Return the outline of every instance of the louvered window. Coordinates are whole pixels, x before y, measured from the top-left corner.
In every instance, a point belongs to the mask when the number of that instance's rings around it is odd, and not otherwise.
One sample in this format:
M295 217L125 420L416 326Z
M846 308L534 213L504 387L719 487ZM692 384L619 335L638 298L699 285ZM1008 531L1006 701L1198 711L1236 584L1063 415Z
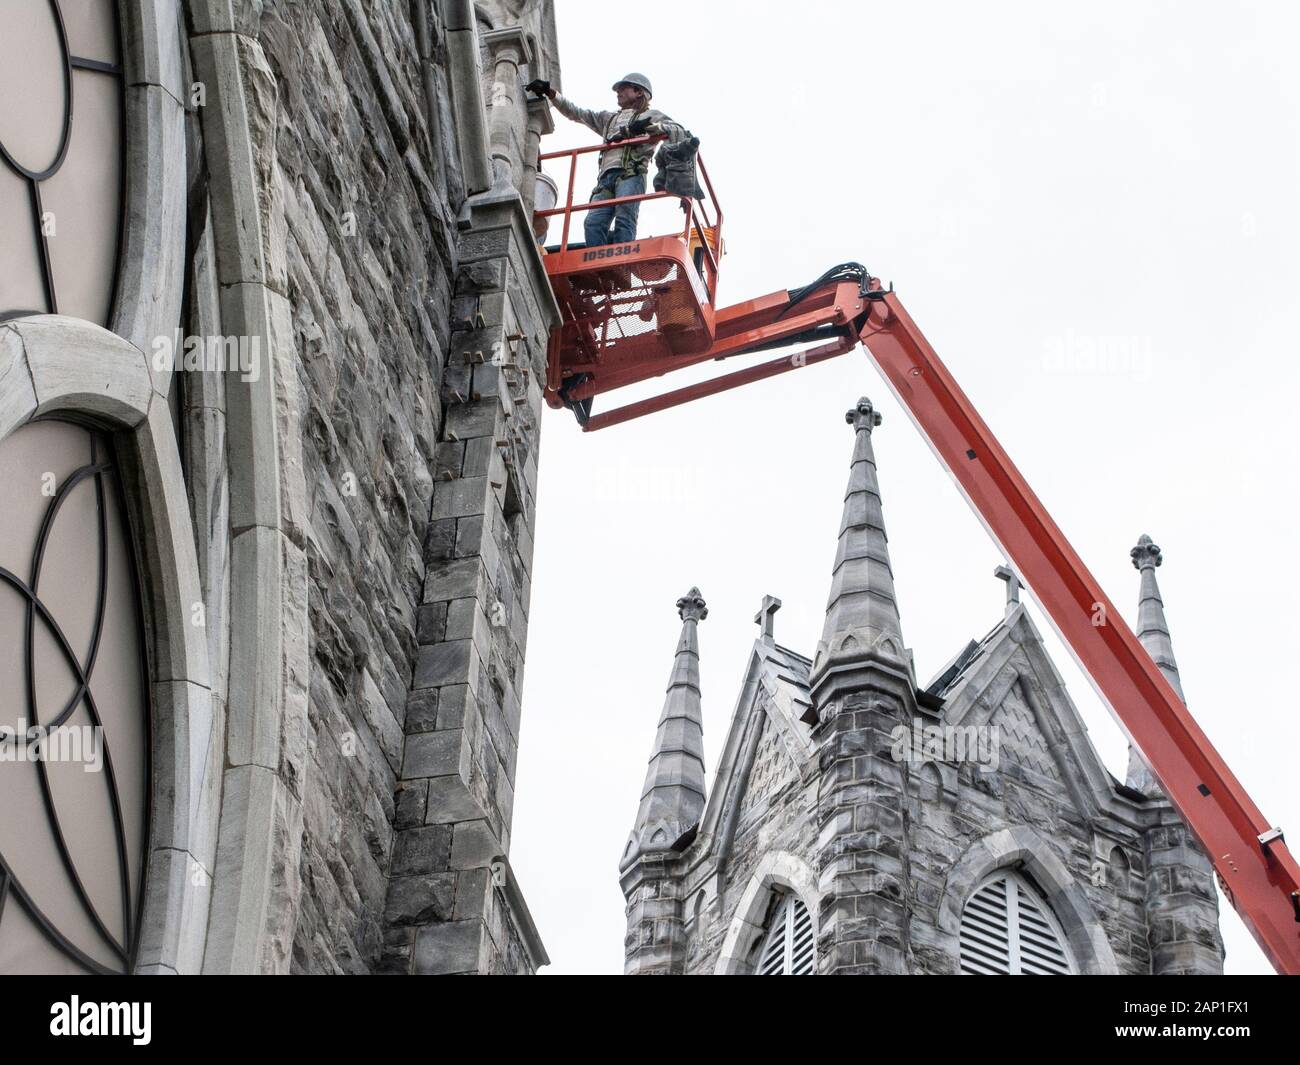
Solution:
M963 974L982 974L1065 975L1077 972L1061 928L1045 902L1033 887L1014 873L1001 872L987 879L970 898L963 912L960 930L960 967Z
M761 975L810 975L814 973L815 948L811 915L802 901L794 895L782 895L776 905L766 937L762 945L757 973Z

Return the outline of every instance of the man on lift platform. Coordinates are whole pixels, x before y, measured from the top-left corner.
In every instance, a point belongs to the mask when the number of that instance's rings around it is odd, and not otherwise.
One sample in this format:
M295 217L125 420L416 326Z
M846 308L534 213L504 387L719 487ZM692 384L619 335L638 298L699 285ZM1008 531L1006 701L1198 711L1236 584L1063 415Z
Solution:
M537 95L548 97L565 117L583 124L611 144L649 134L667 133L671 136L684 134L685 130L661 112L650 107L652 91L650 80L641 73L630 73L612 86L617 98L618 111L595 111L580 107L553 89L547 80L534 80L526 88ZM640 195L646 192L646 175L656 146L650 142L621 147L611 147L600 154L598 182L591 195L592 201ZM585 214L585 241L587 248L635 240L640 201L603 208L593 208Z

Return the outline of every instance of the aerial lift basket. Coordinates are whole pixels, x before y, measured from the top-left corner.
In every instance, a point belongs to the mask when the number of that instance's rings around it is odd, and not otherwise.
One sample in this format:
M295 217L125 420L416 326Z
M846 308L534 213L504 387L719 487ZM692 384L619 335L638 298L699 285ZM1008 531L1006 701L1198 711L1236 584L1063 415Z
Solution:
M610 147L601 144L542 155L541 161L568 159L569 167L565 204L537 212L538 218L563 217L560 244L547 248L545 262L562 315L562 325L552 336L545 393L549 405L564 406L575 383L590 381L594 376L617 377L634 368L655 367L663 361L707 352L715 341L715 304L721 243L722 214L702 160L696 159L706 197L702 201L662 191L574 204L574 191L578 157ZM574 220L592 209L662 199L679 201L684 221L679 232L590 248L571 239ZM664 140L663 135L634 138L619 142L621 147ZM671 360L658 373L674 367Z

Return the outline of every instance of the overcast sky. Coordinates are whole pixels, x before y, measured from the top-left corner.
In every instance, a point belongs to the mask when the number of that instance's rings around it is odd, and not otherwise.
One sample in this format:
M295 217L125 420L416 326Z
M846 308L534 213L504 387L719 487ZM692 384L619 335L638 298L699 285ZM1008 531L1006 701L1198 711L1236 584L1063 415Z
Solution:
M651 76L657 106L695 131L726 212L723 304L806 283L836 263L855 259L889 282L1129 623L1135 619L1139 579L1127 553L1145 531L1165 550L1159 578L1190 710L1271 822L1300 832L1295 769L1300 709L1288 675L1300 644L1295 420L1300 289L1300 77L1295 62L1297 13L1294 4L1088 3L677 2L632 5L557 0L564 91L588 107L612 106L611 82L633 69ZM922 684L1001 616L1004 587L991 573L1001 556L862 352L595 434L580 434L567 412L548 412L541 453L537 539L512 858L556 972L621 972L625 923L616 865L634 816L680 624L673 602L698 583L711 612L700 628L707 767L711 784L765 593L783 598L777 640L810 655L820 633L853 438L842 413L864 394L884 413L875 444L903 630ZM1124 777L1124 737L1040 613L1034 615L1107 767ZM1272 971L1237 917L1223 907L1228 972ZM593 142L592 134L558 117L544 151ZM642 234L668 231L643 215Z

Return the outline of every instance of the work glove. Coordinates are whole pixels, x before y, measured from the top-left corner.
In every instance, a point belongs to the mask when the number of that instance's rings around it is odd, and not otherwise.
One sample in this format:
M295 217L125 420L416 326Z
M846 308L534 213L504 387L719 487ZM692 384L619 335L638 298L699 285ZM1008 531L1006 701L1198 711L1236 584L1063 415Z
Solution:
M649 118L641 118L630 122L626 128L626 136L631 137L635 137L644 135L650 132L654 132L656 128L653 123Z
M540 97L554 97L554 92L548 80L540 79L536 79L526 85L526 90L531 92Z

